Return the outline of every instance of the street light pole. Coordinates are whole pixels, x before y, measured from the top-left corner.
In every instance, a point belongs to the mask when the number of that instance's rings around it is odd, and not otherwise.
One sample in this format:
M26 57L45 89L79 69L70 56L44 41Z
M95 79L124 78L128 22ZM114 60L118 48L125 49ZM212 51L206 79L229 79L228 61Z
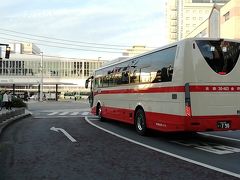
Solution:
M41 71L41 75L40 88L40 100L42 103L43 99L43 52L40 52L41 56L41 62L40 67Z
M101 67L100 66L100 62L99 62L101 57L98 57L98 61L97 68Z

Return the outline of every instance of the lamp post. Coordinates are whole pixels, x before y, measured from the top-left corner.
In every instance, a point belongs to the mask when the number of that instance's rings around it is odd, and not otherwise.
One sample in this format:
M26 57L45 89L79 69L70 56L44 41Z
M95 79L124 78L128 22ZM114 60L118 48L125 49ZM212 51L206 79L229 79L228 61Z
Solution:
M100 62L99 62L101 57L98 57L98 63L97 68L101 67L100 66Z
M42 103L43 99L43 52L40 52L41 56L41 61L40 66L41 74L40 89L40 100Z

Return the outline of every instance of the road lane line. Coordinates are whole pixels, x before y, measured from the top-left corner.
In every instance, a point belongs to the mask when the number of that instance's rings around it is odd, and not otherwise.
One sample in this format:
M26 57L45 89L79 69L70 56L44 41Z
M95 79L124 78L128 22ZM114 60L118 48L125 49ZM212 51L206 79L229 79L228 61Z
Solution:
M120 135L103 128L95 124L88 119L88 117L85 117L85 120L90 124L95 127L104 131L110 134L125 140L130 142L144 147L161 153L177 158L194 164L207 168L213 170L226 174L239 178L240 178L240 174L239 174L229 171L216 167L203 163L197 161L181 156L156 148L142 143L136 141Z
M204 133L197 133L205 136L207 136L214 137L224 139L233 141L237 141L240 142L240 139L231 138L222 136L215 135Z

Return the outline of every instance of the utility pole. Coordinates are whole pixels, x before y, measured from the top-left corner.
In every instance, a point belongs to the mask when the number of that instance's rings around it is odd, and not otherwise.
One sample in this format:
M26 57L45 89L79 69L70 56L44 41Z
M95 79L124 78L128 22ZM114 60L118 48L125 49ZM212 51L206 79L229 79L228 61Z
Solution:
M43 99L43 52L39 53L41 54L41 61L40 65L41 75L40 88L40 100L42 103Z

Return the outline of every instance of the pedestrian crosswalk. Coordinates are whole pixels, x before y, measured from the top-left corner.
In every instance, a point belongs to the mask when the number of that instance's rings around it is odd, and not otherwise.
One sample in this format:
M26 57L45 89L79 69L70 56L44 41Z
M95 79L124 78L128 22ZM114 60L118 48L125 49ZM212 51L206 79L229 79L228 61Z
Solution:
M62 111L59 112L58 111L54 112L46 113L46 115L51 116L86 116L92 114L89 112L78 112L74 111L76 112L72 111L74 112L69 111L65 111L61 112Z
M58 110L54 111L54 110L52 111L43 111L39 112L39 111L34 113L35 116L40 117L44 116L45 117L75 117L88 116L92 116L91 112L87 111L58 111L60 110L56 111Z

